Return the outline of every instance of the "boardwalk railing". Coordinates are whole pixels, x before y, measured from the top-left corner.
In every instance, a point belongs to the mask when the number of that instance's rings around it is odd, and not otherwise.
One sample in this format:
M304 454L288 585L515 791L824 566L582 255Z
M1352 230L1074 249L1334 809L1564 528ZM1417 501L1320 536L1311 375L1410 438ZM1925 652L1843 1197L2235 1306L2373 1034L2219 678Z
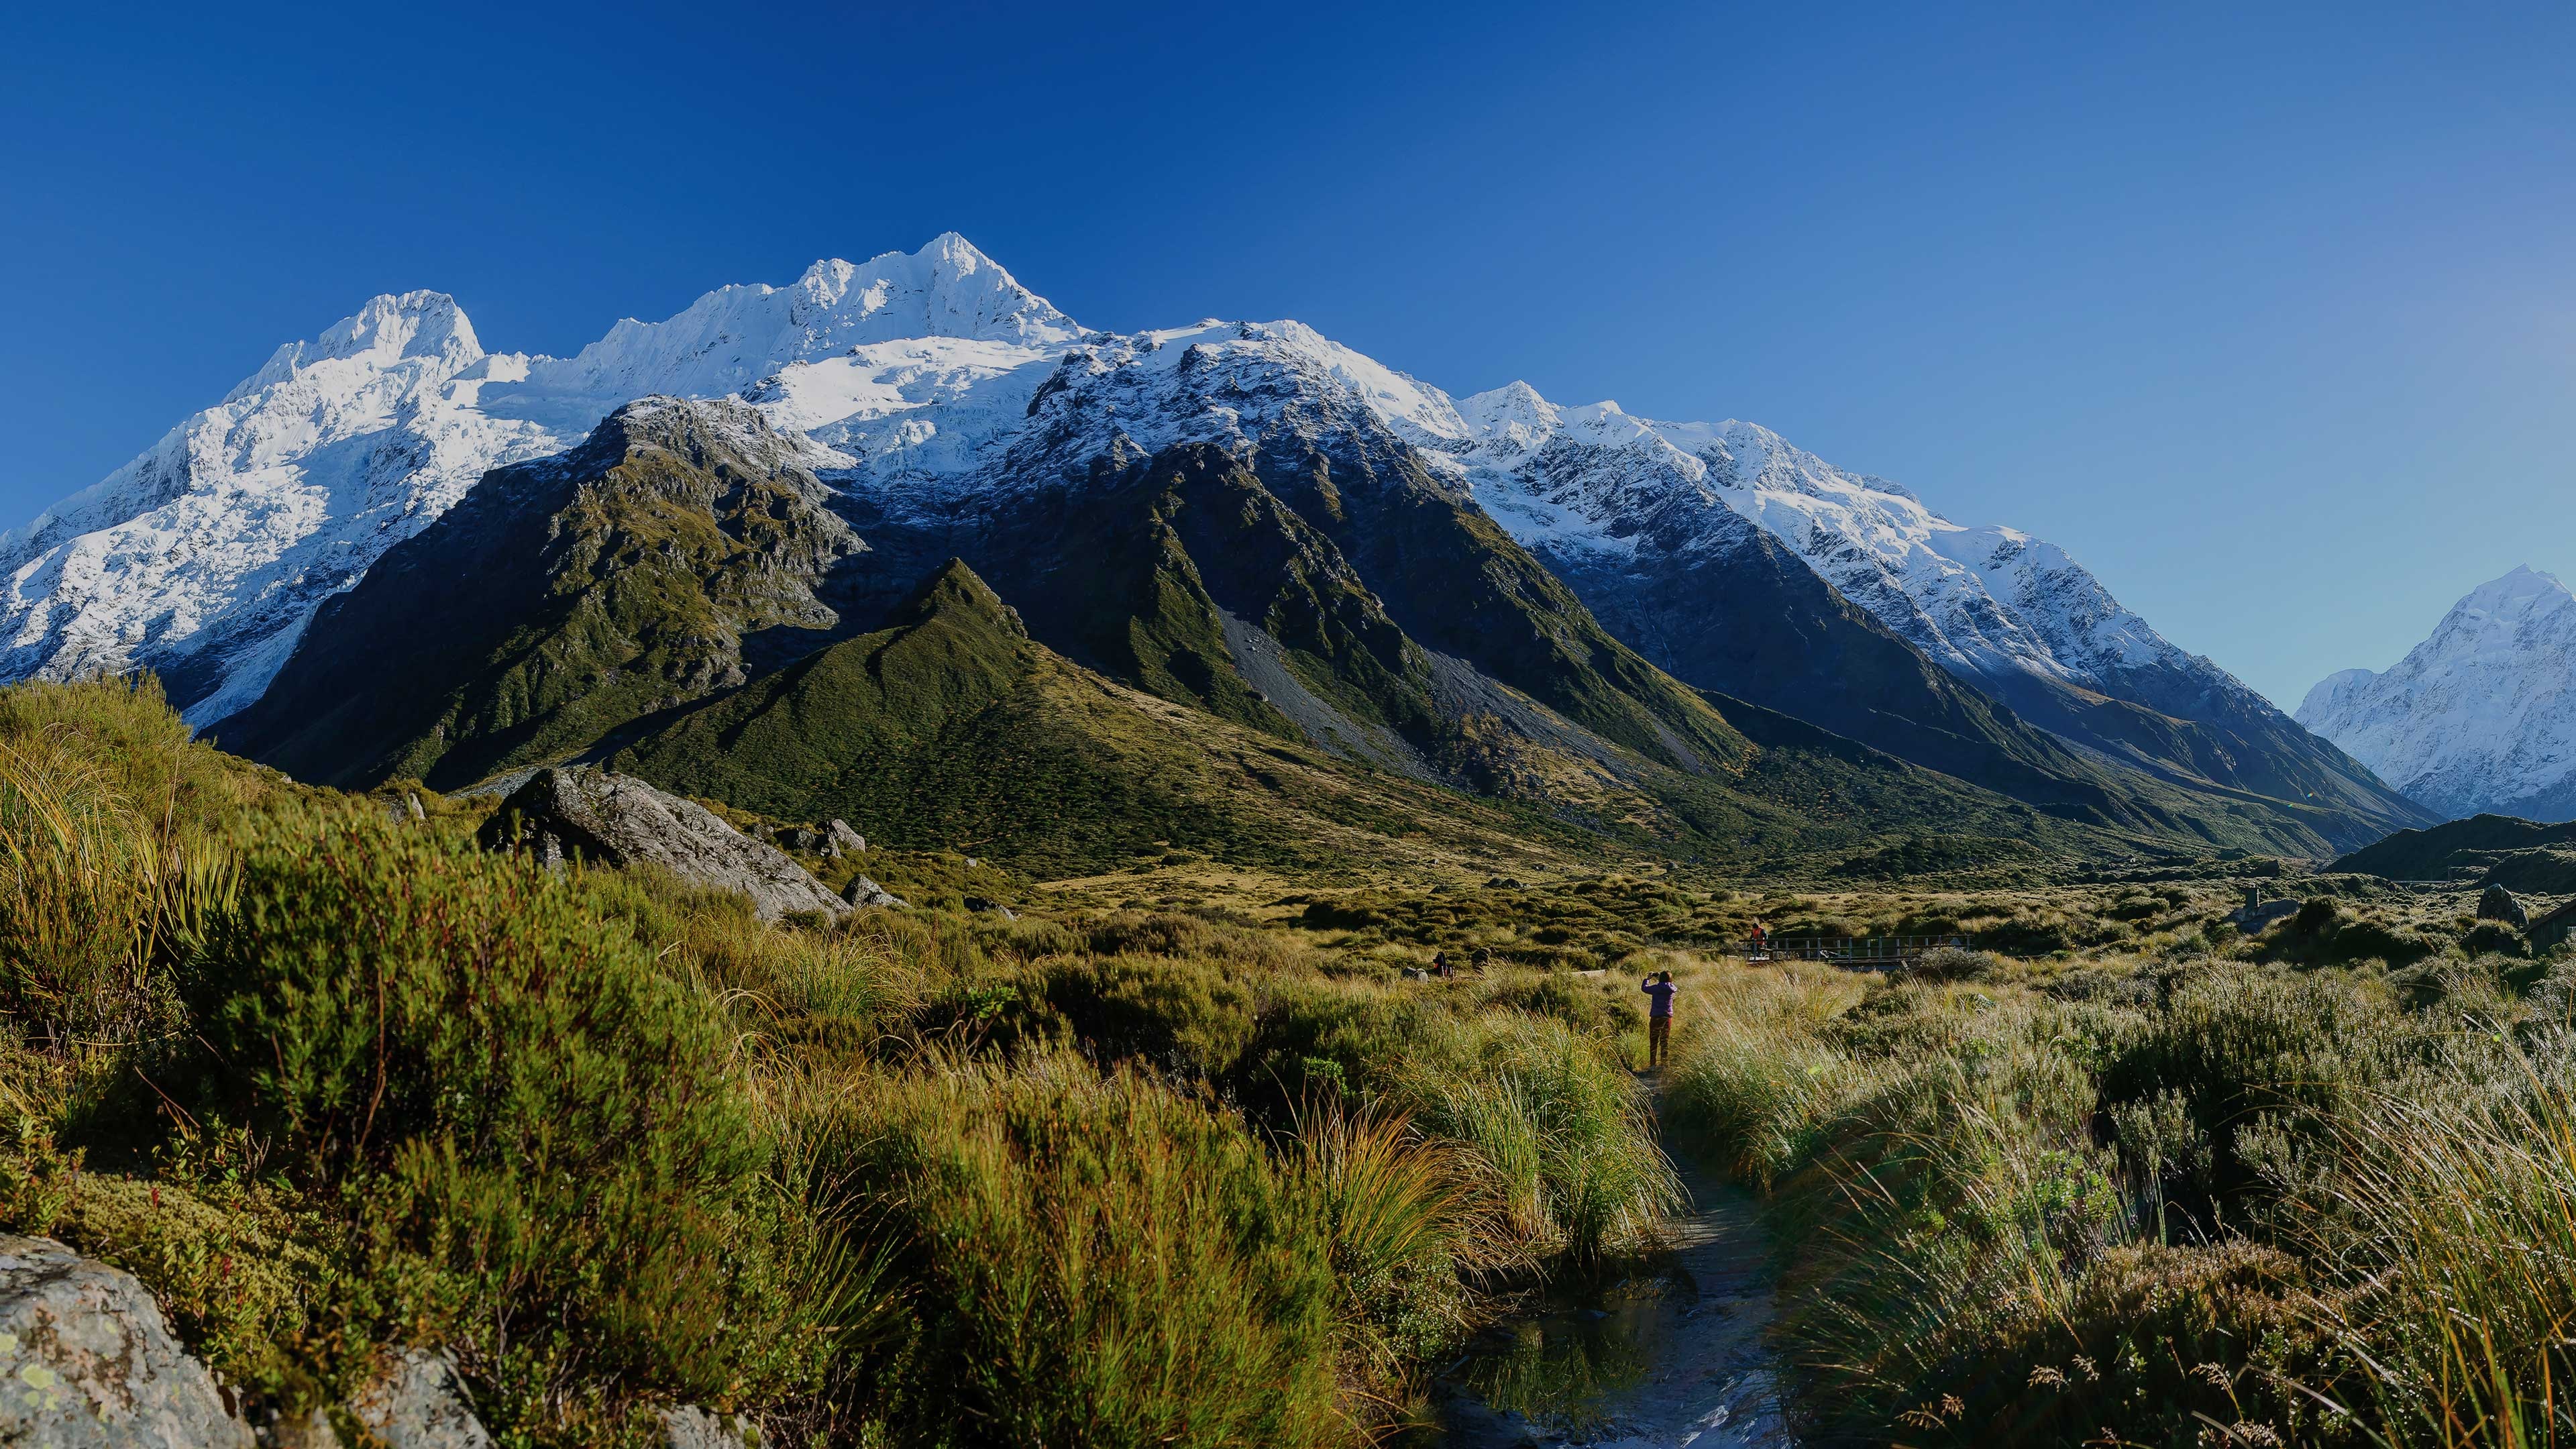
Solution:
M1725 948L1725 954L1752 961L1820 961L1887 969L1912 964L1930 951L1942 948L1974 949L1974 937L1964 934L1858 938L1806 936L1751 939Z

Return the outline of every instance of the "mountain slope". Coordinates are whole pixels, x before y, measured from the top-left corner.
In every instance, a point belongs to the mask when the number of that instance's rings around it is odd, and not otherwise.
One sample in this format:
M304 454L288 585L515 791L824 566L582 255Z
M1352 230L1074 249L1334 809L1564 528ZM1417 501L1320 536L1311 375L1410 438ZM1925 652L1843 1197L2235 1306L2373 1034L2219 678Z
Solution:
M1126 640L1048 634L1079 656L1246 722L1301 710L1385 768L1441 772L1422 744L1472 716L1519 717L1467 698L1493 684L1529 693L1584 733L1689 773L1741 751L1738 742L1694 739L1714 710L1671 680L1778 708L2062 815L2173 836L2305 853L2413 820L2411 807L2207 664L2176 652L2056 550L2008 530L1958 529L1891 484L1841 474L1756 427L1650 424L1607 405L1560 410L1519 385L1458 402L1295 324L1215 324L1122 336L1086 332L952 234L913 254L817 264L789 287L723 287L663 323L623 322L571 359L485 353L452 301L429 292L382 299L313 343L293 345L153 454L0 544L2 677L152 666L199 725L237 713L265 690L317 607L454 504L483 470L567 450L630 398L736 394L835 456L811 465L880 560L815 597L852 620L875 618L939 558L967 556L1039 617L1050 574L1011 575L1012 557L1045 552L1031 527L1178 444L1214 444L1252 470L1272 520L1240 538L1173 543L1222 582L1208 547L1311 551L1328 540L1355 583L1308 570L1301 588L1336 621L1308 642L1333 663L1310 680L1275 643L1298 630L1267 583L1200 610L1131 599L1105 628L1144 631ZM1371 633L1370 606L1425 652L1430 679ZM1177 574L1154 565L1129 580L1158 590ZM1481 529L1513 549L1462 543Z
M950 377L982 377L1041 359L1076 331L1068 320L953 233L910 255L890 253L863 264L819 261L792 285L723 287L662 324L624 321L573 359L487 352L453 299L427 290L379 297L314 339L286 344L215 406L189 419L124 468L0 540L0 679L67 678L103 670L154 669L193 725L229 716L259 698L320 602L352 586L388 549L433 522L491 469L573 448L600 419L639 396L728 394L800 361L878 349L888 390L918 394Z
M2429 636L2385 674L2353 669L2331 676L2312 689L2298 710L2299 721L2361 759L2407 794L2445 817L2489 813L2549 821L2576 819L2576 597L2553 576L2523 567L2481 586L2459 601Z
M822 451L742 404L649 399L620 409L570 454L496 471L432 528L392 548L356 590L324 602L300 647L258 702L212 727L220 744L314 782L363 787L400 775L452 789L518 763L554 760L641 716L741 683L760 662L764 630L792 636L770 656L799 654L840 621L813 593L831 567L862 547L835 514L809 468Z
M968 394L897 406L869 399L839 417L822 400L858 395L837 377L854 366L838 358L787 369L758 392L852 460L826 477L847 489L858 524L876 546L899 552L903 535L920 531L1002 581L1010 570L979 543L1014 517L1055 517L1053 498L1080 495L1106 439L1139 452L1202 440L1243 459L1317 531L1337 541L1406 628L1439 650L1444 634L1405 613L1408 600L1437 609L1452 580L1480 575L1411 561L1398 553L1405 511L1369 511L1373 480L1402 474L1418 480L1400 494L1474 512L1478 528L1523 547L1596 612L1610 635L1695 684L1807 717L1910 759L2067 816L2186 838L2314 856L2385 832L2377 818L2176 771L2169 782L2067 745L1999 707L1844 598L1768 532L1701 494L1676 494L1672 480L1641 482L1635 506L1605 525L1509 508L1502 483L1427 445L1466 427L1444 397L1292 324L1243 324L1084 340L1041 378L1034 367L983 385L1027 400L1006 438L975 452L913 450L908 436L952 437L983 404ZM2177 733L2190 726L2128 705L2119 707Z
M2557 854L2549 847L2576 847L2576 821L2551 825L2513 817L2483 814L2423 829L2403 831L2332 862L2333 871L2372 874L2399 880L2445 880L2468 871L2491 872L2505 862ZM2506 882L2510 888L2524 888L2515 882Z
M512 766L602 757L657 783L788 818L852 817L886 839L977 846L1036 870L1098 869L1171 841L1239 861L1316 868L1356 829L1385 854L1413 835L1492 852L1514 835L1549 847L1707 856L1827 848L1888 827L2039 836L2079 850L2121 843L2032 817L2026 808L1801 726L1758 746L1725 713L1752 707L1686 690L1607 635L1557 580L1399 448L1367 461L1316 454L1269 480L1223 449L1187 443L1146 459L1096 458L1093 476L966 534L1031 591L1027 625L962 561L943 562L871 633L857 609L885 591L929 538L880 528L899 548L863 548L808 468L819 450L740 403L649 399L618 411L569 455L504 469L318 612L263 700L213 728L225 745L307 778L363 787L405 773L451 789ZM1307 516L1326 495L1362 553L1403 578L1447 583L1382 599L1359 561ZM1118 678L1064 658L1051 639Z
M2175 785L2323 810L2327 838L2354 841L2421 818L2412 805L2207 660L2178 651L2061 550L2011 529L1953 525L1895 483L1842 472L1751 423L1669 424L1631 417L1610 403L1561 410L1518 384L1460 401L1449 416L1416 409L1427 444L1449 450L1505 527L1578 568L1689 595L1716 582L1741 549L1744 522L1759 526L1897 636L2030 722ZM1984 733L2001 749L2028 757L2008 728ZM1687 608L1655 613L1669 627L1689 628Z

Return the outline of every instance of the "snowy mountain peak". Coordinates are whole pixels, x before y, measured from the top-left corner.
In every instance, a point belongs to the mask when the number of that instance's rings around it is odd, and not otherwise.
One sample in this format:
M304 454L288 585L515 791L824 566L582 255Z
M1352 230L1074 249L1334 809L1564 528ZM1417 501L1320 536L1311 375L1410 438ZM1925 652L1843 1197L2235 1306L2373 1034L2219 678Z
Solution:
M233 388L223 400L228 404L325 362L349 362L369 371L382 371L405 361L422 360L442 378L458 373L486 356L469 319L452 297L440 292L422 290L398 294L380 294L314 338L282 344L262 367Z
M1011 274L961 235L946 231L915 253L888 252L859 265L833 258L815 262L795 285L818 309L809 316L853 333L863 330L880 335L850 338L854 342L890 340L895 337L945 337L1045 345L1069 340L1081 330L1072 320L1018 283Z
M2346 669L2312 687L2294 717L2371 767L2400 790L2442 812L2464 815L2488 810L2554 821L2576 817L2576 596L2555 576L2522 566L2477 587L2452 607L2429 637L2386 673Z
M1560 411L1525 381L1515 381L1502 387L1467 397L1457 402L1457 410L1475 434L1487 447L1519 452L1533 451L1564 426Z
M531 366L524 390L494 394L490 405L512 415L541 419L558 428L584 426L617 402L649 391L711 397L754 387L784 368L879 344L920 339L982 341L1032 349L1059 345L1082 335L1076 324L955 233L945 233L914 253L889 252L856 264L834 258L816 262L789 286L733 285L710 292L664 322L621 321L604 337L568 360L544 359Z
M2521 565L2472 591L2455 608L2453 613L2498 620L2519 619L2537 609L2552 609L2576 602L2576 598L2556 576Z

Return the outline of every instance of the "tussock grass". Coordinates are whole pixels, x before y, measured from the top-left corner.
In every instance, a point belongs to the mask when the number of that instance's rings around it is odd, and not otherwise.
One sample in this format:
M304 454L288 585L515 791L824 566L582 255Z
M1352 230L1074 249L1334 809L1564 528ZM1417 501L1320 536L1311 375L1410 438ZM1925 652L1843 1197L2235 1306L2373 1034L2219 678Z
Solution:
M1210 915L874 913L772 927L739 902L649 871L541 871L469 848L473 808L430 799L425 821L372 800L297 789L192 744L149 688L110 683L0 691L0 911L13 912L0 1072L17 1124L0 1144L0 1226L53 1233L144 1275L198 1349L263 1411L293 1412L345 1396L387 1346L427 1340L457 1356L494 1430L527 1445L644 1441L660 1406L687 1400L751 1414L781 1443L1357 1443L1418 1409L1422 1375L1480 1322L1497 1292L1648 1249L1678 1195L1643 1096L1623 1069L1636 1009L1591 985L1517 969L1430 989L1380 963Z

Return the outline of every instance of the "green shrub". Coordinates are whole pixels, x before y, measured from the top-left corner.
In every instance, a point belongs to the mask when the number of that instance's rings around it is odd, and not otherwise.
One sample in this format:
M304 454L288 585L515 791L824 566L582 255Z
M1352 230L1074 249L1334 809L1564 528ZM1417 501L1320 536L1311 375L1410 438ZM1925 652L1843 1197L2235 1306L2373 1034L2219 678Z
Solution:
M2410 1028L2382 983L2343 973L2288 974L2230 965L2171 977L2166 1005L2116 1048L2101 1074L2100 1097L2105 1108L2175 1094L2215 1153L2208 1193L2173 1197L2196 1221L2213 1228L2232 1218L2241 1224L2250 1220L2251 1196L2260 1197L2258 1174L2237 1148L2237 1134L2262 1115L2281 1131L2317 1138L2367 1093L2395 1077L2406 1057Z
M1935 1350L1948 1358L1893 1420L1907 1443L1962 1445L2086 1443L2116 1429L2116 1443L2161 1449L2363 1442L2353 1422L2300 1392L2331 1352L2326 1336L2304 1309L2305 1269L2289 1254L2237 1242L2213 1247L2122 1246L2111 1248L2073 1280L2061 1301L2020 1297L1968 1334L1951 1334Z
M198 1121L238 1126L266 1145L269 1167L312 1194L345 1199L373 1278L408 1285L394 1299L498 1391L503 1423L614 1422L628 1397L662 1395L722 1404L785 1393L804 1380L813 1347L784 1300L778 1242L791 1231L763 1186L764 1155L727 1062L728 1042L710 1011L659 970L626 921L602 917L579 884L416 831L354 828L265 839L245 852L238 906L215 924L182 980L204 1053L172 1081L175 1099Z
M21 1119L11 1143L0 1144L0 1225L14 1232L48 1236L136 1275L149 1285L181 1339L226 1381L273 1403L299 1408L327 1399L336 1370L356 1368L370 1344L343 1336L332 1311L341 1295L340 1264L327 1248L341 1237L336 1226L289 1191L232 1180L154 1182L81 1170L80 1153L62 1151L42 1128Z

